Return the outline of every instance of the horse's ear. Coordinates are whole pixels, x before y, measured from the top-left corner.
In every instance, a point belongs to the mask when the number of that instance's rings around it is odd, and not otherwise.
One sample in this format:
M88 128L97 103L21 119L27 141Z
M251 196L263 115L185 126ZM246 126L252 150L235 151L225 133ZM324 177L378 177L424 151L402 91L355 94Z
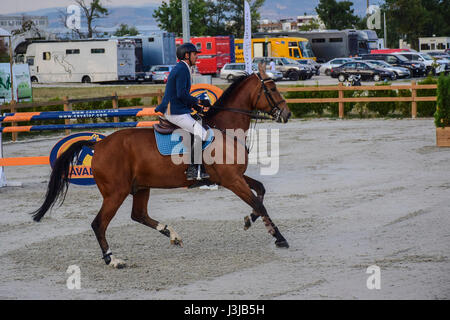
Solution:
M261 61L258 65L258 69L260 74L262 78L263 79L267 78L266 69L266 63L262 62Z

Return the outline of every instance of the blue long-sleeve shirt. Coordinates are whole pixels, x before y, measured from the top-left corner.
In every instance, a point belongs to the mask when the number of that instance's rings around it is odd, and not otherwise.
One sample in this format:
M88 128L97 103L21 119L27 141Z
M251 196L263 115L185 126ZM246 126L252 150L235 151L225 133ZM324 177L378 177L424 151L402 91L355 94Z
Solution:
M163 99L160 105L158 105L155 111L165 113L170 102L170 114L183 114L192 112L191 108L198 103L198 99L190 95L191 82L190 73L187 64L181 61L173 68L168 78Z

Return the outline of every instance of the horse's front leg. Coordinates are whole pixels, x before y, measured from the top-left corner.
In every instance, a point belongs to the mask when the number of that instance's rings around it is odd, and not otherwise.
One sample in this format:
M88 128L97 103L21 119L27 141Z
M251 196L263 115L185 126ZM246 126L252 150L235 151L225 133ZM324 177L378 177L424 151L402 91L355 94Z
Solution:
M244 177L242 176L235 179L231 183L227 183L221 184L225 187L233 192L253 208L254 211L257 216L261 216L266 227L268 231L272 236L276 238L275 243L277 247L287 248L290 246L284 237L283 237L278 228L272 221L269 216L262 202L252 192Z
M257 198L263 203L265 193L265 189L263 184L259 181L245 175L244 174L244 178L250 188L251 189L255 191L257 195ZM244 230L246 230L250 228L252 222L255 222L259 216L254 209L253 212L249 215L251 216L245 216L244 221Z

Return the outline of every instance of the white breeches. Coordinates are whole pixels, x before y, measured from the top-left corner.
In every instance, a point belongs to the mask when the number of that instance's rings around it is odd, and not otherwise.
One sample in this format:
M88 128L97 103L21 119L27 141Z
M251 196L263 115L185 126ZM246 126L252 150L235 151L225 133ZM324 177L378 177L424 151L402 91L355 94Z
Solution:
M192 118L190 114L181 114L177 115L169 114L165 113L167 114L164 114L165 118L170 122L199 137L203 140L201 141L206 141L207 137L207 132L199 122Z

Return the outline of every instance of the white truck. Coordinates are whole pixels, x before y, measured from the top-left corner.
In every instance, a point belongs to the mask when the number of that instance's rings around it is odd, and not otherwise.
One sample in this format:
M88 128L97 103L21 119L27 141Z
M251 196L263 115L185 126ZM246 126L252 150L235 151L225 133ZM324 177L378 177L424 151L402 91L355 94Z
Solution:
M133 40L113 39L89 39L87 40L55 41L48 40L42 41L32 41L26 48L26 52L22 57L18 57L18 61L22 60L29 65L31 81L35 83L49 83L80 82L84 83L97 82L128 81L135 79L135 44Z

